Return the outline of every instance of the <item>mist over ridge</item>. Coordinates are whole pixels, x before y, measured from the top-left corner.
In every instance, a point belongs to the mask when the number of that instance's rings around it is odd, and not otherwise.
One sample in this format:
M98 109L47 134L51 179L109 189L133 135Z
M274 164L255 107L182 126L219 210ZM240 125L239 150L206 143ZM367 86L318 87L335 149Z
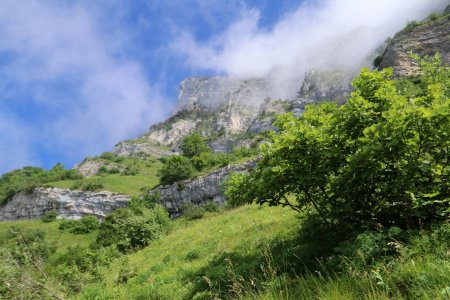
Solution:
M443 10L448 1L442 0L423 1L419 0L369 0L365 1L343 0L305 1L296 10L281 17L271 29L263 29L259 27L260 11L251 8L242 10L241 17L222 32L206 41L199 41L186 30L172 45L173 49L185 56L187 65L197 70L209 70L232 77L244 79L257 77L268 79L272 98L294 98L303 79L305 72L311 69L324 70L338 70L355 75L362 66L370 67L376 50L388 38L403 28L408 21L424 19L430 13Z

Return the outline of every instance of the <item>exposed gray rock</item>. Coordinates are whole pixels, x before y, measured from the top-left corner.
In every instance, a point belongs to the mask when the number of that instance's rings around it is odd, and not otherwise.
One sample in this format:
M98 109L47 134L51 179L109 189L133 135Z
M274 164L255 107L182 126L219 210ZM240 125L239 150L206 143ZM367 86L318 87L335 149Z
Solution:
M195 131L199 132L206 136L230 136L246 132L253 122L258 113L260 105L266 100L270 98L270 90L265 79L260 78L244 80L234 78L222 77L202 78L195 77L185 79L181 84L177 104L177 113L166 121L151 127L149 132L140 138L150 142L176 148L181 139ZM216 141L218 148L227 149L226 145L219 146Z
M0 208L0 221L22 219L33 219L42 217L45 213L53 210L57 212L58 218L71 219L79 219L86 215L93 215L99 218L103 218L109 213L119 208L127 206L130 200L130 196L112 193L103 191L99 192L94 192L56 188L36 188L30 191L23 191L17 194L5 205Z
M448 13L446 16L434 21L427 21L413 29L401 31L391 40L382 56L380 64L380 68L394 67L394 75L405 77L413 76L418 74L418 68L413 60L409 57L410 51L422 57L427 55L432 56L438 52L441 54L443 63L450 64L450 16ZM450 9L448 6L446 12Z
M347 73L340 71L327 71L311 70L306 72L303 84L298 93L297 98L293 105L293 110L296 115L299 115L304 110L304 106L311 103L317 103L323 101L337 101L342 104L347 101L353 89L351 85L351 81L354 74Z
M450 14L450 5L449 5L445 8L444 13L445 14Z
M247 106L252 106L257 108L265 99L270 97L271 92L267 80L263 78L255 78L244 80L227 77L212 77L208 78L192 77L182 81L179 93L177 105L177 110L189 110L201 107L209 111L216 111L225 105L231 103L235 103Z
M191 180L185 180L177 182L171 185L161 186L149 192L152 195L158 192L160 193L160 203L168 210L172 217L176 217L181 215L181 208L188 203L196 205L212 201L217 203L222 204L226 201L223 190L223 184L233 172L245 172L252 168L256 165L256 160L252 160L242 164L234 165L230 165L212 172L207 175Z
M87 158L82 162L74 166L74 169L78 170L84 177L89 177L95 175L104 164L103 162L98 161Z
M277 129L273 126L276 116L277 116L290 111L293 107L293 102L286 100L276 100L274 101L266 100L261 106L258 114L253 120L251 124L248 129L248 132L253 133L260 133L264 131L270 131Z
M141 154L145 154L150 155L156 158L160 158L160 157L173 155L173 152L171 151L155 145L151 143L142 141L143 142L127 141L116 144L112 152L120 156L135 156L139 157Z

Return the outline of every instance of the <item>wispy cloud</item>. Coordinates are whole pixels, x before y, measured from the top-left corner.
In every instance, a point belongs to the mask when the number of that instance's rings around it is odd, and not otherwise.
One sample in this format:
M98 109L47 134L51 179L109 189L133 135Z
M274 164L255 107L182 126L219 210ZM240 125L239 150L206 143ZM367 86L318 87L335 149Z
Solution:
M0 6L0 113L2 117L8 116L8 120L2 118L0 129L1 141L4 145L0 149L0 172L34 161L29 150L51 153L63 153L63 157L73 161L89 154L94 154L110 149L119 140L141 133L151 124L162 119L169 110L157 87L149 84L141 67L137 62L121 53L122 47L127 46L126 34L120 34L122 24L118 24L114 32L105 31L106 27L96 23L96 10L83 5L56 1L31 1L1 1ZM109 29L117 25L108 23ZM20 159L16 156L20 153Z
M354 71L365 65L370 65L370 56L383 41L404 26L408 20L422 19L433 10L443 9L447 0L364 0L329 0L325 1L305 1L294 11L285 15L270 29L260 28L260 11L253 8L243 9L241 17L222 32L206 41L199 40L186 29L173 44L173 49L176 53L184 55L186 64L195 69L206 69L236 77L272 77L274 86L274 97L292 97L296 93L305 71L311 68L343 69Z

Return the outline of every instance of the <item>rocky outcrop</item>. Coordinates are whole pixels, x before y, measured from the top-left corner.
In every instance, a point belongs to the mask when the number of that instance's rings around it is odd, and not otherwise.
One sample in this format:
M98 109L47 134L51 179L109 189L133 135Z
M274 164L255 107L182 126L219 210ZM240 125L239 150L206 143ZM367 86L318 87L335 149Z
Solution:
M202 78L194 77L185 79L181 84L177 104L177 110L176 114L164 122L151 127L148 133L139 138L148 142L176 148L182 138L196 131L207 137L214 137L218 149L227 149L228 139L223 138L247 132L257 116L261 105L265 100L270 99L270 90L269 85L265 79L258 78L243 80L234 78L222 77ZM222 145L218 145L219 140L226 143Z
M132 141L124 141L116 144L112 152L119 156L135 156L139 157L143 154L152 156L156 158L160 158L160 157L173 155L173 152L166 148L158 146L148 142L142 141L138 142Z
M443 63L450 64L450 14L447 13L436 20L429 20L419 23L415 27L413 22L402 31L395 35L395 37L391 40L381 58L379 68L393 67L395 76L406 77L417 75L418 68L413 60L409 56L411 52L417 54L422 57L427 55L432 56L437 53L441 54ZM450 11L450 5L445 11Z
M182 81L177 102L177 111L188 110L201 107L210 112L220 110L220 108L231 103L240 104L246 106L252 106L258 108L261 103L267 98L271 98L271 92L267 80L263 78L253 78L245 80L227 77L191 77Z
M295 115L299 115L304 109L305 105L312 103L317 103L323 101L337 101L342 104L347 101L353 89L351 85L351 81L354 74L352 74L340 71L327 71L311 70L306 73L303 83L293 104L293 110Z
M78 170L84 177L89 177L95 175L96 175L99 170L104 164L103 162L90 159L85 159L84 161L74 166L74 169Z
M157 188L149 192L152 195L159 193L160 197L160 203L168 210L172 217L176 217L181 215L181 208L188 203L197 205L211 201L222 204L226 201L223 189L223 183L230 177L231 173L238 172L245 172L252 168L256 165L256 160L252 160L243 164L234 165L230 165L212 172L207 175L191 180L186 180L177 182L171 185L163 186Z
M45 213L53 210L57 212L58 218L71 219L78 219L86 215L93 215L99 218L103 218L109 213L119 208L127 206L130 200L130 196L101 191L103 192L92 192L86 191L55 188L36 188L30 191L23 191L17 194L5 205L0 208L0 221L22 219L33 219L42 217Z

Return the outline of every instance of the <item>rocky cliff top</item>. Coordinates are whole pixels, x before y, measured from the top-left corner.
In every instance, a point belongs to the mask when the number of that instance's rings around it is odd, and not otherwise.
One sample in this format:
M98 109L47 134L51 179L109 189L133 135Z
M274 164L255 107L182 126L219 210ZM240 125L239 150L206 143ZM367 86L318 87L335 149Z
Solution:
M417 54L422 57L427 55L432 56L437 53L441 54L443 63L450 64L450 4L442 15L438 15L421 22L412 22L403 30L396 34L390 42L381 58L379 68L394 67L394 75L407 77L417 75L418 69L414 62L409 56L411 52Z
M0 221L22 219L33 219L42 217L46 213L50 211L57 211L58 218L73 219L79 219L86 215L93 215L99 218L103 218L109 213L119 208L127 206L132 197L104 191L96 192L55 188L36 188L30 191L23 191L17 194L5 205L0 210Z
M269 85L267 80L263 78L253 78L245 80L227 77L191 77L182 81L179 92L177 104L177 111L194 109L200 107L208 111L216 111L224 106L232 104L236 104L253 107L258 107L266 98L271 98Z

